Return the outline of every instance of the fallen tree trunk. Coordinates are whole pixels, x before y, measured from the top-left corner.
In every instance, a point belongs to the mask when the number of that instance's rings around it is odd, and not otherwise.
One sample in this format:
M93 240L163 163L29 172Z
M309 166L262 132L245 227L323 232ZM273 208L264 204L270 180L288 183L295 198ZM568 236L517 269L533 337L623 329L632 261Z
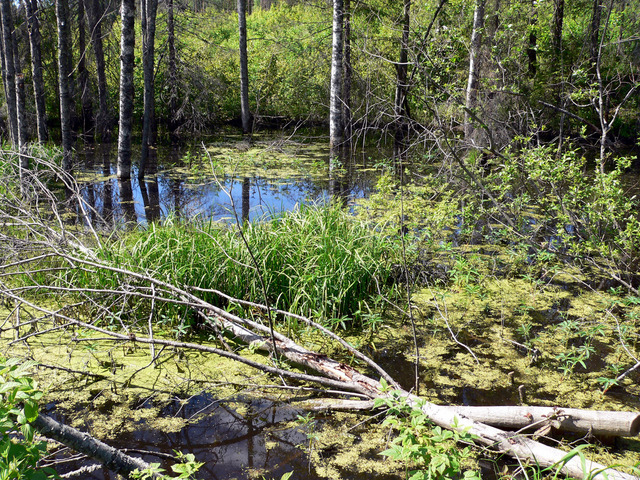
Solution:
M462 407L449 407L457 413L468 417L480 422L489 424L495 427L504 428L515 430L538 428L548 425L559 431L608 436L622 436L626 437L637 436L640 432L640 414L635 412L597 411L570 408L550 407L506 406L464 406Z
M32 424L37 431L44 436L60 442L72 449L100 462L103 467L128 478L131 473L137 469L141 471L150 468L149 464L138 458L131 457L88 434L67 425L61 423L44 414L40 414ZM154 474L153 478L159 478L159 476Z

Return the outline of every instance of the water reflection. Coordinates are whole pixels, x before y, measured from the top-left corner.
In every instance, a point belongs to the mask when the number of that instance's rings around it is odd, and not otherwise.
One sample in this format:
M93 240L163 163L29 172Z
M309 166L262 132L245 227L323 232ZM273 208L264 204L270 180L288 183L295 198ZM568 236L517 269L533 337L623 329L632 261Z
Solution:
M143 180L138 180L134 164L131 180L120 181L115 178L116 171L115 152L111 145L90 146L83 152L82 193L85 202L94 209L93 222L98 215L106 227L132 222L143 223L161 220L173 215L178 218L197 218L235 221L236 215L244 221L292 209L299 204L313 202L324 202L333 196L342 198L345 204L368 195L372 187L374 174L351 161L346 162L338 173L328 171L328 156L326 173L310 175L297 172L295 168L290 168L280 175L276 170L255 173L214 177L208 165L194 163L184 151L173 148L152 152L147 162L147 174ZM317 145L308 146L317 149Z
M140 429L130 433L123 433L108 443L117 448L123 448L135 454L139 452L154 452L160 455L149 453L141 456L148 462L161 462L169 472L171 462L167 463L166 457L173 454L175 450L194 454L197 461L205 463L196 477L205 479L255 478L251 470L276 478L289 471L301 472L301 478L318 478L313 475L305 476L304 471L308 472L308 459L303 448L308 442L306 433L298 427L284 424L295 419L301 412L288 406L261 399L238 398L222 402L207 394L202 394L190 398L187 402L177 400L162 411L162 416L182 418L190 422L178 432L168 432L161 430ZM110 472L100 469L82 476L86 479L103 480L115 478ZM80 466L76 464L59 469L59 473L64 473Z

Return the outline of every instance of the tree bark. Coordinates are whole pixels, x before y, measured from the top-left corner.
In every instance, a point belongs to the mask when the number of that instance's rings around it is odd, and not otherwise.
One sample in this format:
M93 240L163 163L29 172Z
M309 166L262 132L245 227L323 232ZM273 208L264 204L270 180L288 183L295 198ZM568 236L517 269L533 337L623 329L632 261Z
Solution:
M408 87L407 83L408 61L408 50L411 0L404 0L402 27L402 34L399 58L396 68L396 85L394 103L394 121L395 125L394 140L394 149L393 158L401 164L406 152L406 139L408 127L408 120L409 112L407 102L407 95Z
M40 31L40 26L37 11L37 0L24 0L25 10L28 27L30 45L32 77L34 92L38 142L43 143L48 140L48 130L46 122L45 91L43 75L41 48L41 43L42 37Z
M172 141L175 140L177 125L177 70L176 63L177 59L175 43L174 0L167 0L167 26L168 58L169 88L170 93L169 106L169 130Z
M18 35L14 33L13 38L14 61L15 73L16 99L16 107L18 134L18 146L20 153L26 153L26 147L28 139L26 116L26 95L24 81L24 76L22 70L19 53L18 44ZM25 156L20 156L21 168L27 168L29 159Z
M344 9L343 0L333 0L332 52L330 90L330 161L332 165L339 159L344 138L342 111L342 107L343 99L342 95L343 51L343 17Z
M88 78L89 75L86 66L86 57L87 53L85 11L85 0L78 0L77 6L78 44L79 53L78 72L78 86L80 91L81 109L81 115L83 134L88 134L93 135L93 119L91 95Z
M71 38L69 20L68 0L55 0L56 10L58 41L58 53L60 116L63 152L63 169L67 172L71 172L72 168L72 121L71 74Z
M537 0L532 0L531 7L531 13L529 25L529 42L527 50L528 62L528 73L530 78L535 77L537 70L537 19L538 15L537 10Z
M595 63L599 55L600 31L601 17L603 2L603 0L593 0L592 18L589 33L589 42L591 63Z
M468 142L472 141L472 137L474 130L471 120L471 112L476 109L479 82L480 62L480 52L482 40L482 32L484 25L485 5L487 0L476 0L476 5L474 11L474 17L469 59L469 72L466 92L465 113L464 124L465 138Z
M7 105L8 118L10 137L10 142L15 149L19 146L16 87L13 36L13 30L12 9L10 0L1 0L0 8L0 12L2 16L2 47L4 60L3 65L3 74L5 90L5 97Z
M141 471L150 468L149 464L140 459L131 457L91 436L72 427L60 423L48 416L40 414L33 423L33 426L38 432L47 437L60 442L66 446L76 451L84 454L98 461L107 469L122 475L127 478L133 471L137 469Z
M239 33L240 76L241 104L241 117L243 134L250 134L252 129L251 126L251 115L249 107L249 84L248 67L247 44L247 31L246 22L247 0L237 0L237 6Z
M142 147L140 163L138 174L139 179L144 178L149 149L153 147L154 142L155 114L155 83L154 79L155 53L155 37L158 0L141 0L142 9L141 13L143 61L144 91L144 105L142 139Z
M272 0L260 0L260 5L262 10L270 10L272 4Z
M552 45L557 58L559 58L560 54L562 50L562 37L564 17L564 0L555 0L555 5L553 18L552 31Z
M96 69L99 107L96 120L97 128L97 132L101 141L108 141L111 123L111 116L108 110L106 70L105 59L102 35L102 17L104 13L104 9L101 0L89 0L86 4L86 8L89 27L91 34L91 41L96 64Z
M471 406L467 407L450 407L456 412L480 422L500 428L515 430L530 428L538 429L546 425L550 426L559 431L606 436L622 436L626 437L637 436L640 432L640 413L633 412L595 411L569 408L551 407L509 406L492 407Z
M134 28L135 14L135 0L121 0L121 25L120 86L120 102L118 144L117 176L121 179L129 179L131 175L131 146L134 89L133 82L135 34Z
M353 71L351 60L351 0L344 0L344 58L343 65L344 69L343 94L343 110L342 114L343 120L343 127L345 138L345 148L349 149L351 144L352 130L351 94Z

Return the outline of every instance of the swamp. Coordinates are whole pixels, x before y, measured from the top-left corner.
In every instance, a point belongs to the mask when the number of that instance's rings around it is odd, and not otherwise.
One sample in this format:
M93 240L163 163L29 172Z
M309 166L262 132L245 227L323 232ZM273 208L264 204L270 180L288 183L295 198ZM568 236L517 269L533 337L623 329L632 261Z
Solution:
M375 479L394 480L556 479L560 478L638 480L640 473L640 2L608 0L545 1L221 0L0 0L0 69L3 81L0 163L0 479Z

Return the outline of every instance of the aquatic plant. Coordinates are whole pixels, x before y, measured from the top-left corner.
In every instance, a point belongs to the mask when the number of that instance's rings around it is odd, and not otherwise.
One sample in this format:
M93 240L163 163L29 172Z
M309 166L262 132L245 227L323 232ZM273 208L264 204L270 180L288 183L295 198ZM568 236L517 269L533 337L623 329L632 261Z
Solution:
M397 245L394 239L380 236L336 205L304 206L259 222L246 222L242 232L255 256L260 272L264 279L268 303L274 307L315 318L329 325L345 327L365 322L378 296L389 281ZM237 233L227 225L214 222L184 222L174 218L162 225L152 224L147 230L130 233L122 242L102 250L101 255L113 264L151 271L158 277L177 285L184 285L205 289L217 289L236 298L265 301L255 266L244 243ZM203 292L208 301L224 307L225 301L214 294ZM119 282L116 275L99 277L103 287ZM95 276L87 275L81 279L85 285L96 281ZM165 310L164 316L172 315Z

